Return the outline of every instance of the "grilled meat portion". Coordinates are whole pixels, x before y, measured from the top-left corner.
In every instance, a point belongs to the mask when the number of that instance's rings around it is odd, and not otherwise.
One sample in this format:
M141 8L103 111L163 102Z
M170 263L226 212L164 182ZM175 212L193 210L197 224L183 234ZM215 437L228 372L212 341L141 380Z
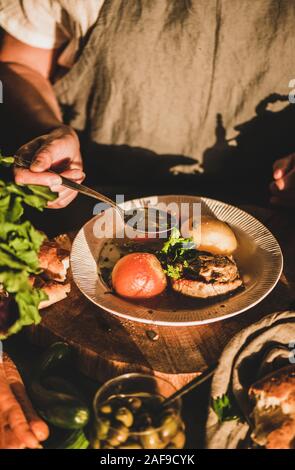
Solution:
M179 266L181 270L181 278L172 281L172 286L174 290L188 296L203 298L211 297L219 295L223 295L235 290L243 284L239 274L237 266L234 260L231 256L214 255L206 252L202 252L194 259L185 266Z
M172 281L172 286L175 291L179 292L184 295L192 297L201 298L207 298L222 295L224 295L233 291L240 287L242 284L242 282L239 278L234 281L223 283L215 282L217 283L208 283L197 281L190 280L186 279L180 279Z
M222 282L227 282L235 280L239 276L236 264L233 259L233 258L229 256L215 255L205 253L199 255L190 265L187 269L184 269L184 275L189 278L190 276L194 279L194 271L200 279L200 280L208 282L213 282L217 281Z

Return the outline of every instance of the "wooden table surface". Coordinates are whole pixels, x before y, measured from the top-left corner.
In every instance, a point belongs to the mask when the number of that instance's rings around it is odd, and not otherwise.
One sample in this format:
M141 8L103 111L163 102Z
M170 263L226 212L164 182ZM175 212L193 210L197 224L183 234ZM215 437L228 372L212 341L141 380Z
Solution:
M93 323L92 309L96 307L82 297L74 287L71 295L80 308L80 331L87 331L83 337L88 338L87 344L90 348L88 356L82 355L79 360L80 370L102 382L111 376L130 370L156 371L156 375L165 375L179 387L209 365L217 361L224 347L234 334L267 314L295 306L295 222L294 211L264 209L256 206L243 206L243 208L260 220L271 230L281 245L284 257L284 269L279 283L269 296L253 309L230 319L203 326L170 328L153 326L152 328L159 336L158 340L151 344L146 334L147 326L120 320L107 313L100 312L96 319L97 325ZM191 429L188 446L202 447L203 429L209 395L209 382L185 399L184 414ZM41 226L44 222L49 232L51 227L52 233L64 231L65 228L78 229L89 217L90 204L81 197L71 208L66 218L60 213L52 225L51 215L40 219ZM45 344L55 339L54 326L50 325L52 338L48 332L50 312L44 315L43 325L32 336L36 344ZM17 362L24 344L30 357L30 348L34 349L22 335L20 339L15 338L6 342ZM71 317L74 313L60 307L61 325L65 334L71 331ZM92 332L96 326L104 333L100 336L101 344L94 344L97 338Z

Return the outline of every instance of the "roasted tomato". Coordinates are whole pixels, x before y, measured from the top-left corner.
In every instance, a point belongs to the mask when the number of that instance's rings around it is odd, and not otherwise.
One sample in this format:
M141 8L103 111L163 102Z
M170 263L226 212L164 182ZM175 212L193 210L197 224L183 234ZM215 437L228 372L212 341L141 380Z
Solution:
M112 285L117 294L130 298L148 298L153 297L162 293L166 287L167 283L166 277L159 261L155 255L147 253L132 253L125 256L118 261L115 266L112 273Z

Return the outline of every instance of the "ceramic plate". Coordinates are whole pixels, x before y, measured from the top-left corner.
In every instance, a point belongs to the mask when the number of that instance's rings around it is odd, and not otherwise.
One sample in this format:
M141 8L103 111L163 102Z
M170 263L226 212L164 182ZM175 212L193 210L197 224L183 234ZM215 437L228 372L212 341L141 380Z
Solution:
M101 237L95 224L99 216L94 217L81 228L73 243L71 254L71 267L74 281L83 294L96 305L113 314L134 321L158 325L185 326L204 324L225 319L244 312L257 304L270 293L278 281L282 272L283 260L280 247L276 239L266 227L252 216L238 208L219 201L201 197L183 196L157 196L129 201L125 204L124 208L137 207L143 204L174 203L178 205L182 203L201 203L202 214L209 214L229 224L235 233L238 240L238 247L234 255L244 283L244 289L224 299L199 300L172 293L166 294L144 301L131 301L120 297L114 294L105 280L104 270L111 267L120 256L116 242L111 238Z

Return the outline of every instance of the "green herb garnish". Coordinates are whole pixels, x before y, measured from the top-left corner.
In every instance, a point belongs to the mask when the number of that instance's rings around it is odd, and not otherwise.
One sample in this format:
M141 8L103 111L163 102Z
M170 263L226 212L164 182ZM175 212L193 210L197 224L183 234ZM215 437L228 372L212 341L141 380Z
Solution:
M239 416L238 415L234 413L233 407L227 394L223 394L223 395L212 400L212 408L218 417L219 421L222 422L234 420L238 420Z
M23 221L24 205L30 206L42 211L48 202L54 200L57 195L51 192L48 187L32 185L25 186L0 180L0 279L1 289L14 299L18 310L18 318L8 329L3 332L1 327L0 340L19 331L23 326L39 323L41 319L38 309L39 303L48 297L41 289L34 288L29 281L30 276L40 273L38 258L38 252L45 238L44 234L35 229L29 221ZM14 161L14 157L3 157L0 153L0 164L11 165Z
M183 267L188 267L189 264L188 261L189 260L196 256L195 245L192 238L182 238L180 232L175 226L172 230L170 237L164 244L161 250L157 254L158 257L167 276L175 280L179 279L181 276Z

